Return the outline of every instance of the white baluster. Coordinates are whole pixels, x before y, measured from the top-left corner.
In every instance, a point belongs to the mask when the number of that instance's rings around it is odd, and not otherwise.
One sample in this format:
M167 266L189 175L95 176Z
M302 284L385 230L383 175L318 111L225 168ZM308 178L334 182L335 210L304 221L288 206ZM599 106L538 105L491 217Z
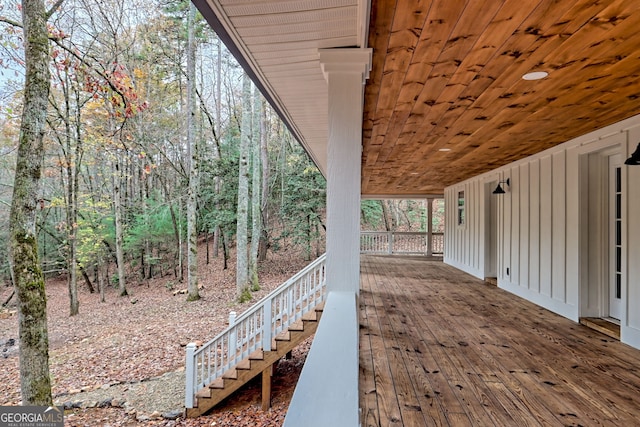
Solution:
M273 323L272 314L272 298L269 298L264 304L262 334L262 343L263 351L271 351L272 329L272 321Z
M229 334L228 345L228 363L231 364L235 356L237 344L237 328L232 327L235 325L236 317L236 311L231 311L229 315L229 326L231 329Z

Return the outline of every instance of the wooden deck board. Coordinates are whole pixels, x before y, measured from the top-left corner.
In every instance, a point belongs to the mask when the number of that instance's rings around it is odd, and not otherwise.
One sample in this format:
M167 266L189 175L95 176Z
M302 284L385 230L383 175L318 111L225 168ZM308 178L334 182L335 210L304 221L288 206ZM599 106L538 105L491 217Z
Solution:
M378 410L378 421L379 425L395 426L401 426L401 419L399 403L396 394L388 358L386 353L380 320L377 315L374 301L371 305L366 306L366 310L369 321L368 326L370 331L369 336L373 360L373 369Z
M402 320L393 312L387 312L388 316L378 314L380 324L382 329L392 331L383 341L386 354L389 360L389 366L394 385L394 390L398 400L402 423L404 425L424 425L425 421L422 412L412 380L411 372L407 368L405 361L404 352L406 337L401 337L403 331ZM378 310L386 306L385 302L379 300L375 302Z
M640 418L640 351L630 347L436 261L428 261L413 257L362 256L361 263L360 323L361 401L363 426L418 426L423 425L462 426L466 425L531 426L593 425L622 426L634 425Z
M360 303L360 325L361 325L359 342L360 348L360 394L365 403L362 407L367 409L362 414L361 420L363 427L372 427L380 425L379 420L379 413L377 401L376 382L374 372L372 344L370 338L372 327L371 323L375 318L367 316L367 306L370 311L373 304L370 292L369 294L361 296ZM368 280L367 276L363 274L361 280Z
M469 344L458 336L452 336L446 333L449 322L455 321L452 315L445 318L432 318L427 323L424 316L416 316L416 324L420 330L429 331L436 339L437 345L432 346L431 350L434 356L438 360L441 371L454 392L458 397L459 401L464 405L465 411L473 425L493 425L503 423L517 425L525 425L517 422L511 417L503 418L504 412L487 411L487 409L500 404L495 396L487 392L486 386L480 382L475 381L476 374L475 368L482 365L471 366L464 358L450 357L448 349L453 348L466 348ZM421 305L430 307L432 313L442 302L438 299L434 299L435 306L423 300ZM444 321L443 325L433 320ZM405 298L411 298L411 294L406 294Z

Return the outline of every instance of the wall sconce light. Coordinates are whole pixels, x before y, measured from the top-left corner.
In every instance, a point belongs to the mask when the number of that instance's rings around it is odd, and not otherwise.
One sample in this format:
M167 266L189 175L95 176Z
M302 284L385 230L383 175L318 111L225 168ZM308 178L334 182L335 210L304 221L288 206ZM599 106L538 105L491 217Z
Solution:
M492 193L493 194L505 194L506 192L501 185L502 184L506 184L507 187L511 186L510 185L510 180L508 177L507 179L503 181L499 181L499 182L496 188Z
M632 154L625 162L626 165L640 165L640 143L639 143L636 149Z

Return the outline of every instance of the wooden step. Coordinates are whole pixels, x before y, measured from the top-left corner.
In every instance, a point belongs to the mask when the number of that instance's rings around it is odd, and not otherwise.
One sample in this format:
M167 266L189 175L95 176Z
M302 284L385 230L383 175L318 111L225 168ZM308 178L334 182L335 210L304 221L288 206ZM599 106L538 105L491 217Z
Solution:
M610 321L600 318L584 317L579 319L579 323L590 328L606 335L610 337L615 339L620 340L620 326Z
M238 376L238 370L234 368L232 368L224 373L221 378L222 378L225 380L237 380Z
M224 379L222 378L218 378L208 385L207 389L223 389L224 387Z
M236 369L239 370L250 370L251 368L251 360L250 355L248 358L243 360L236 365Z
M304 328L304 323L302 320L298 320L290 325L288 328L289 331L304 331L305 327Z
M291 335L290 331L286 330L288 331L284 331L277 335L276 334L275 340L276 342L281 341L290 341L291 339Z
M246 371L251 370L252 364L252 360L248 358L237 363L235 367L230 369L222 375L222 379L236 380L238 377L238 371Z
M318 312L317 312L314 310L313 310L303 314L302 319L304 321L317 321L319 316Z
M249 355L249 360L263 360L264 358L264 354L263 350L260 349L255 351Z
M211 388L207 387L200 389L196 394L196 399L207 399L211 397Z

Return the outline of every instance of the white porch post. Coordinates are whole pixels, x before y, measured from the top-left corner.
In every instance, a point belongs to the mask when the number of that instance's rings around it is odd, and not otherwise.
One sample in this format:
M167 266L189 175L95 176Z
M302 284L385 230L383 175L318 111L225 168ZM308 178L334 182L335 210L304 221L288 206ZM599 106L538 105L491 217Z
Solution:
M284 422L284 427L317 427L336 426L359 427L359 410L358 375L359 371L358 342L358 314L357 297L359 293L361 158L363 95L363 83L368 76L371 60L371 49L334 49L320 51L320 63L328 85L328 120L327 205L326 268L327 298L322 317L306 362L302 371Z
M328 84L328 131L327 190L327 232L326 239L327 291L359 292L360 222L362 125L364 85L370 71L372 49L323 49L319 51L322 69Z

